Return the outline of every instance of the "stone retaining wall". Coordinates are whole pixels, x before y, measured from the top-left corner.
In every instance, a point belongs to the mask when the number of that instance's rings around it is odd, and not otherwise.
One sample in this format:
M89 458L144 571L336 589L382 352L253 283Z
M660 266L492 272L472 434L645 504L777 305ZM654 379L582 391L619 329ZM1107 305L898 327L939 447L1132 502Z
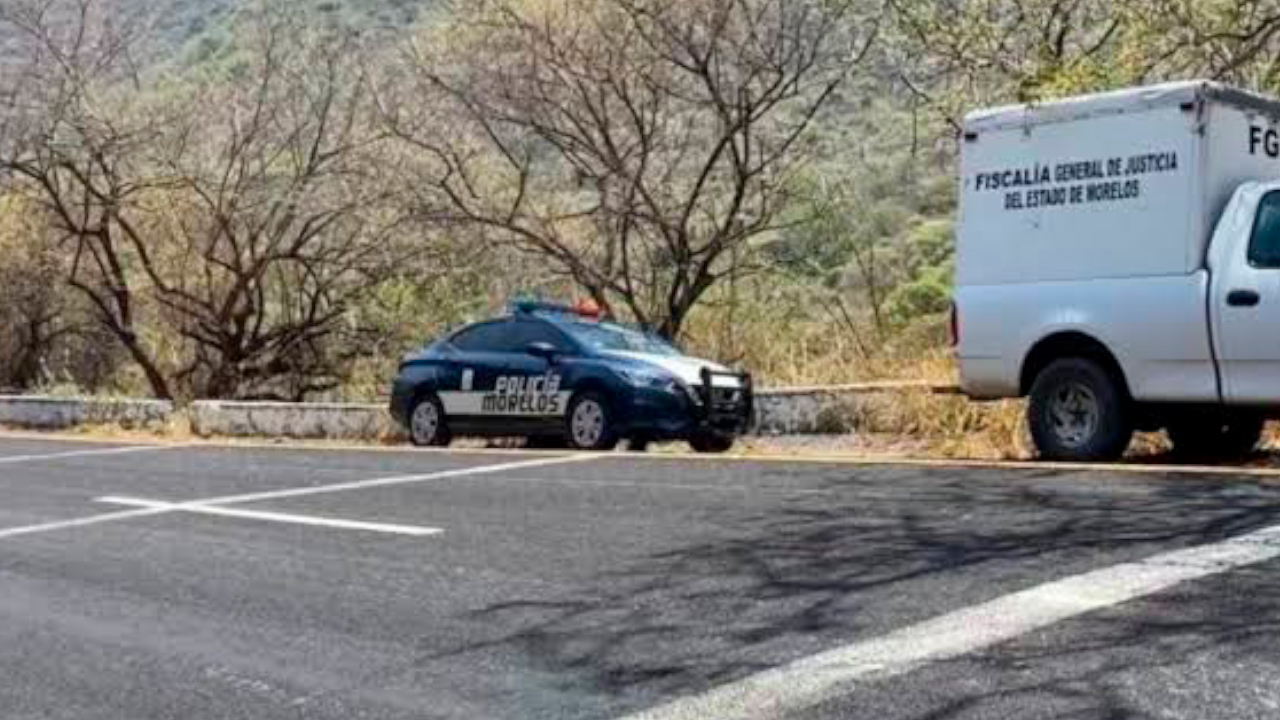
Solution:
M403 433L381 404L348 404L197 401L188 408L193 432L201 436L286 438L299 439L382 440L402 438ZM761 390L757 394L754 433L767 435L852 433L860 405L868 396L905 391L950 392L950 388L922 383L880 383L859 385ZM0 396L0 424L19 427L63 429L81 425L115 424L133 429L166 423L175 414L172 403L160 401Z
M85 425L115 425L132 429L139 429L163 425L170 420L174 411L173 403L166 401L2 395L0 399L0 425L42 429L64 429Z
M755 420L752 432L758 435L846 434L855 431L858 418L864 415L864 409L869 401L894 393L911 392L923 392L933 394L956 394L959 388L948 385L926 382L882 382L851 385L765 389L757 392Z
M190 413L193 432L201 436L248 437L269 437L318 439L377 440L399 437L403 434L383 405L309 403L303 404L248 402L198 401L192 405Z

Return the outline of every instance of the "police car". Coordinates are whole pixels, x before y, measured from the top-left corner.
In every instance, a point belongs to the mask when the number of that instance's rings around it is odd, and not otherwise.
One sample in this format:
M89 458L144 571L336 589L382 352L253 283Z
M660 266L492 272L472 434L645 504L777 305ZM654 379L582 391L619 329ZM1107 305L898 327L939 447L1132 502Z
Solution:
M527 436L533 444L562 445L585 450L609 450L626 438L634 449L657 440L686 440L699 452L726 452L751 421L753 397L751 377L708 361L690 357L658 337L618 323L601 320L593 310L536 302L517 302L508 316L462 327L403 360L392 390L391 411L417 446L447 446L455 436Z

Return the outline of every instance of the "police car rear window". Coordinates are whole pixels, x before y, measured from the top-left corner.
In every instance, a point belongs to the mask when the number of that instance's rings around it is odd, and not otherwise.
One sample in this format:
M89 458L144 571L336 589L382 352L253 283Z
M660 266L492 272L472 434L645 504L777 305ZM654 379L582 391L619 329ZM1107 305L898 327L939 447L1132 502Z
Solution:
M450 344L457 348L465 351L484 352L505 352L513 350L509 347L514 339L510 330L510 323L503 321L498 321L480 324L464 329L450 339Z

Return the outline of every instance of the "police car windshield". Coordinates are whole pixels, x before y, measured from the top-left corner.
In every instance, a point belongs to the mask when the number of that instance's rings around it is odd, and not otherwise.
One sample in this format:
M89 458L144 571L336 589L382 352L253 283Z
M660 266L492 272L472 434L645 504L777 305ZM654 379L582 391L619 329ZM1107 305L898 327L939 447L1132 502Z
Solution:
M611 323L566 322L561 327L579 343L593 351L615 351L640 353L669 356L683 355L677 348L656 336Z

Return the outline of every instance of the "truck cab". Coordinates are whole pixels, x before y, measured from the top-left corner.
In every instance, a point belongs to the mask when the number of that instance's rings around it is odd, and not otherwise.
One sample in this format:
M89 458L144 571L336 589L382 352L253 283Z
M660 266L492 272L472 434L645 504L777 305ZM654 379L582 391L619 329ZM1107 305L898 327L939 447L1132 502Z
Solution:
M1040 455L1046 459L1084 461L1115 459L1125 451L1135 430L1167 429L1181 455L1197 457L1239 455L1255 447L1264 421L1280 411L1280 102L1209 82L1194 81L1121 91L1043 104L981 111L966 118L963 150L956 292L957 355L964 392L976 399L1027 397L1029 427Z

